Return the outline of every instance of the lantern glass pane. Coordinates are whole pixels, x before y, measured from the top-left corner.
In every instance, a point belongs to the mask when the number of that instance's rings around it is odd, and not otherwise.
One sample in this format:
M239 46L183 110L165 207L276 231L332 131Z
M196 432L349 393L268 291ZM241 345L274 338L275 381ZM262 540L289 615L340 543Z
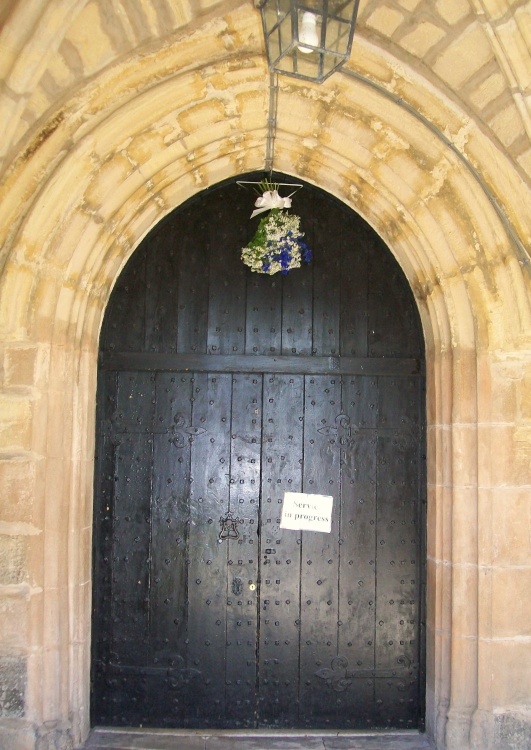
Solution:
M266 32L268 35L274 27L290 12L290 0L271 0L262 7L262 14Z
M300 0L293 3L297 10L297 11L301 13L305 11L309 11L316 14L323 14L323 7L325 4L324 0Z
M291 48L293 44L292 22L291 15L286 15L282 20L279 25L280 41L280 53L283 54Z
M323 57L322 79L327 77L344 62L344 58L342 57L330 54L325 54Z
M296 73L301 76L315 80L319 78L319 53L305 54L297 50L296 61Z
M276 61L280 55L280 41L279 43L280 32L278 28L277 28L272 31L267 40L268 56L270 64L274 65Z
M277 0L278 6L278 11L279 15L283 17L291 12L291 8L292 4L291 0Z
M278 15L276 5L276 3L269 3L263 10L263 19L265 32L268 36L271 32L278 20Z
M295 61L295 53L291 52L286 54L280 58L275 68L276 72L292 75L296 72Z
M329 0L328 7L328 13L337 18L350 22L352 21L354 13L359 2L359 0Z
M276 22L277 15L276 8L276 3L270 2L261 9L263 23L266 36L270 33Z
M326 29L326 34L325 47L326 49L342 55L347 55L350 41L350 28L349 24L339 21L333 19L329 19Z

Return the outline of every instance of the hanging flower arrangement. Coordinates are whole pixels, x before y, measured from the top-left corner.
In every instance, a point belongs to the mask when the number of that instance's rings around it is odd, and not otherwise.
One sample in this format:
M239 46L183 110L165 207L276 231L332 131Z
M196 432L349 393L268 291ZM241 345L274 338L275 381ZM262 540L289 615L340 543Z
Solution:
M283 198L279 196L277 187L264 183L264 193L255 202L256 210L252 213L251 218L262 212L269 211L268 215L261 219L257 231L247 246L242 249L241 256L244 263L250 267L252 271L271 275L279 272L285 276L292 269L301 267L302 262L309 263L312 257L312 252L303 240L304 233L300 231L300 220L298 216L285 213L284 209L291 207L291 197Z

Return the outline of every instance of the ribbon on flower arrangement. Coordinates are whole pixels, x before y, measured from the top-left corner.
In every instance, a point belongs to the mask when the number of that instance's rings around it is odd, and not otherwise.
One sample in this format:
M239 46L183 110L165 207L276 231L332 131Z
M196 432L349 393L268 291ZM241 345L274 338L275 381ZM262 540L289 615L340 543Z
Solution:
M256 208L251 215L252 218L261 213L267 211L277 208L278 209L291 208L291 197L282 198L279 194L277 190L268 190L254 202Z

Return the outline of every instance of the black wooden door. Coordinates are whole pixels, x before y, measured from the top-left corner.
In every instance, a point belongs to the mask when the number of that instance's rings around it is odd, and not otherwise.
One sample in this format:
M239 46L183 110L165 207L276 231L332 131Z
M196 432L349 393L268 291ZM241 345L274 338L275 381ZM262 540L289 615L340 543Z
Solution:
M315 254L314 264L282 278L254 275L240 263L238 250L249 237L249 195L228 184L169 216L141 245L119 279L103 326L98 394L98 442L95 490L93 664L93 722L102 724L186 727L276 727L335 728L420 726L423 714L423 580L424 426L421 334L410 291L392 256L362 220L315 189L306 187L296 208ZM281 504L286 491L331 495L335 499L331 534L280 529Z

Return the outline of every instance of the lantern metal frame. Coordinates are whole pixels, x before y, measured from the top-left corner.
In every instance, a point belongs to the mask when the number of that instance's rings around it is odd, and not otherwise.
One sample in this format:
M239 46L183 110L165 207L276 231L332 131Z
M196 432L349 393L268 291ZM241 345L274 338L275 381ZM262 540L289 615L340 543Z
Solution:
M340 68L350 57L359 4L359 0L260 0L258 4L261 14L267 56L270 70L276 73L310 81L321 83ZM310 31L313 23L314 33L307 34L309 24ZM306 26L303 30L303 19Z

